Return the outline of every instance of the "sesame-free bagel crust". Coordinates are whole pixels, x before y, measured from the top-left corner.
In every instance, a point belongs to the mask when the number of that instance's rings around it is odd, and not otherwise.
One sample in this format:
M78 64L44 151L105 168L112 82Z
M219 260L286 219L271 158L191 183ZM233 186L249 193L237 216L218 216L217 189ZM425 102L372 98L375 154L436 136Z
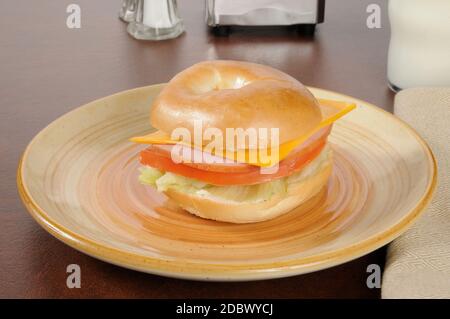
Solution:
M225 136L226 128L258 129L263 128L271 129L278 128L280 144L293 140L311 131L321 122L321 111L318 103L312 94L298 81L292 77L280 71L267 66L246 62L217 60L203 62L196 64L176 75L164 88L152 105L151 118L152 126L169 134L177 128L187 128L194 137L194 120L201 120L204 128L218 128Z

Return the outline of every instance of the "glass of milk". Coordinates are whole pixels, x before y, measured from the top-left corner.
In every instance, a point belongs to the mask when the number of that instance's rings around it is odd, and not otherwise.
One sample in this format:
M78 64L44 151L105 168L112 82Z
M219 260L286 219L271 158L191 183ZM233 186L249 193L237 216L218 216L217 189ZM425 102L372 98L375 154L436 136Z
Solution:
M174 38L178 36L184 32L184 27L183 22L178 13L176 0L136 0L136 13L135 20L130 22L127 28L128 33L137 39L146 40L162 40Z
M450 0L389 0L389 16L391 27L391 37L388 56L388 78L390 87L396 91L410 87L431 86L439 87L450 86Z

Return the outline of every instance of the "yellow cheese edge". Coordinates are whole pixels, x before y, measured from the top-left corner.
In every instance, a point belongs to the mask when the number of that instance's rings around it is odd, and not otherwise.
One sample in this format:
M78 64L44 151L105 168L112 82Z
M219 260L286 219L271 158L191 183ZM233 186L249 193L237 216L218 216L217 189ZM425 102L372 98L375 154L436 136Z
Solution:
M318 99L319 104L321 109L323 118L320 124L315 129L304 135L292 141L280 145L279 150L278 162L282 160L294 149L323 127L326 127L356 108L354 103L343 102L339 101L322 99ZM223 154L214 154L233 160L244 158L246 159L245 163L261 167L268 167L277 164L276 162L263 163L259 161L258 150L256 149L249 149L245 150L232 152L220 152ZM143 136L132 137L130 141L143 144L176 144L181 141L170 140L170 136L166 133L161 131L157 131ZM251 159L256 159L256 161L252 161ZM241 153L245 151L245 155Z

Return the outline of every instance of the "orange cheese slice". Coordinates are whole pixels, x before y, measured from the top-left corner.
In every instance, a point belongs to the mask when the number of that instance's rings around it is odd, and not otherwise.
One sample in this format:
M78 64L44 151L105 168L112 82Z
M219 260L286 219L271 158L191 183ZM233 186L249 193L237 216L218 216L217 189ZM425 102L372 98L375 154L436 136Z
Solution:
M298 137L297 139L281 144L278 149L279 153L276 159L277 162L271 161L261 161L258 153L259 149L252 149L240 150L233 152L228 152L220 151L220 154L214 154L234 160L238 159L248 164L264 167L272 166L285 158L293 150L299 145L307 140L311 136L322 128L330 125L343 116L357 107L354 103L350 103L332 100L318 99L322 115L322 121L317 127L306 134ZM175 144L180 143L180 141L172 140L168 134L162 131L156 131L147 135L134 137L129 140L133 142L145 144Z

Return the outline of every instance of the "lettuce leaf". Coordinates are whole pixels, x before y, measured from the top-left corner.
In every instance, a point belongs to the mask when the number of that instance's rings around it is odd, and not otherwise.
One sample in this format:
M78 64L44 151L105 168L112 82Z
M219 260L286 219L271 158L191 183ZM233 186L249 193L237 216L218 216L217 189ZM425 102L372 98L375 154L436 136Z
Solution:
M269 182L253 185L216 186L190 178L168 172L161 171L155 168L147 166L141 168L140 171L139 181L143 184L149 185L162 192L172 189L182 192L221 200L241 202L258 202L270 200L271 197L277 194L284 194L288 191L289 187L314 173L325 161L329 157L329 153L326 148L314 161L309 164L301 171L290 176L274 180Z
M156 187L156 181L165 174L164 173L154 168L146 166L147 167L143 167L139 168L140 174L138 178L139 181L143 184L149 185L155 187Z

